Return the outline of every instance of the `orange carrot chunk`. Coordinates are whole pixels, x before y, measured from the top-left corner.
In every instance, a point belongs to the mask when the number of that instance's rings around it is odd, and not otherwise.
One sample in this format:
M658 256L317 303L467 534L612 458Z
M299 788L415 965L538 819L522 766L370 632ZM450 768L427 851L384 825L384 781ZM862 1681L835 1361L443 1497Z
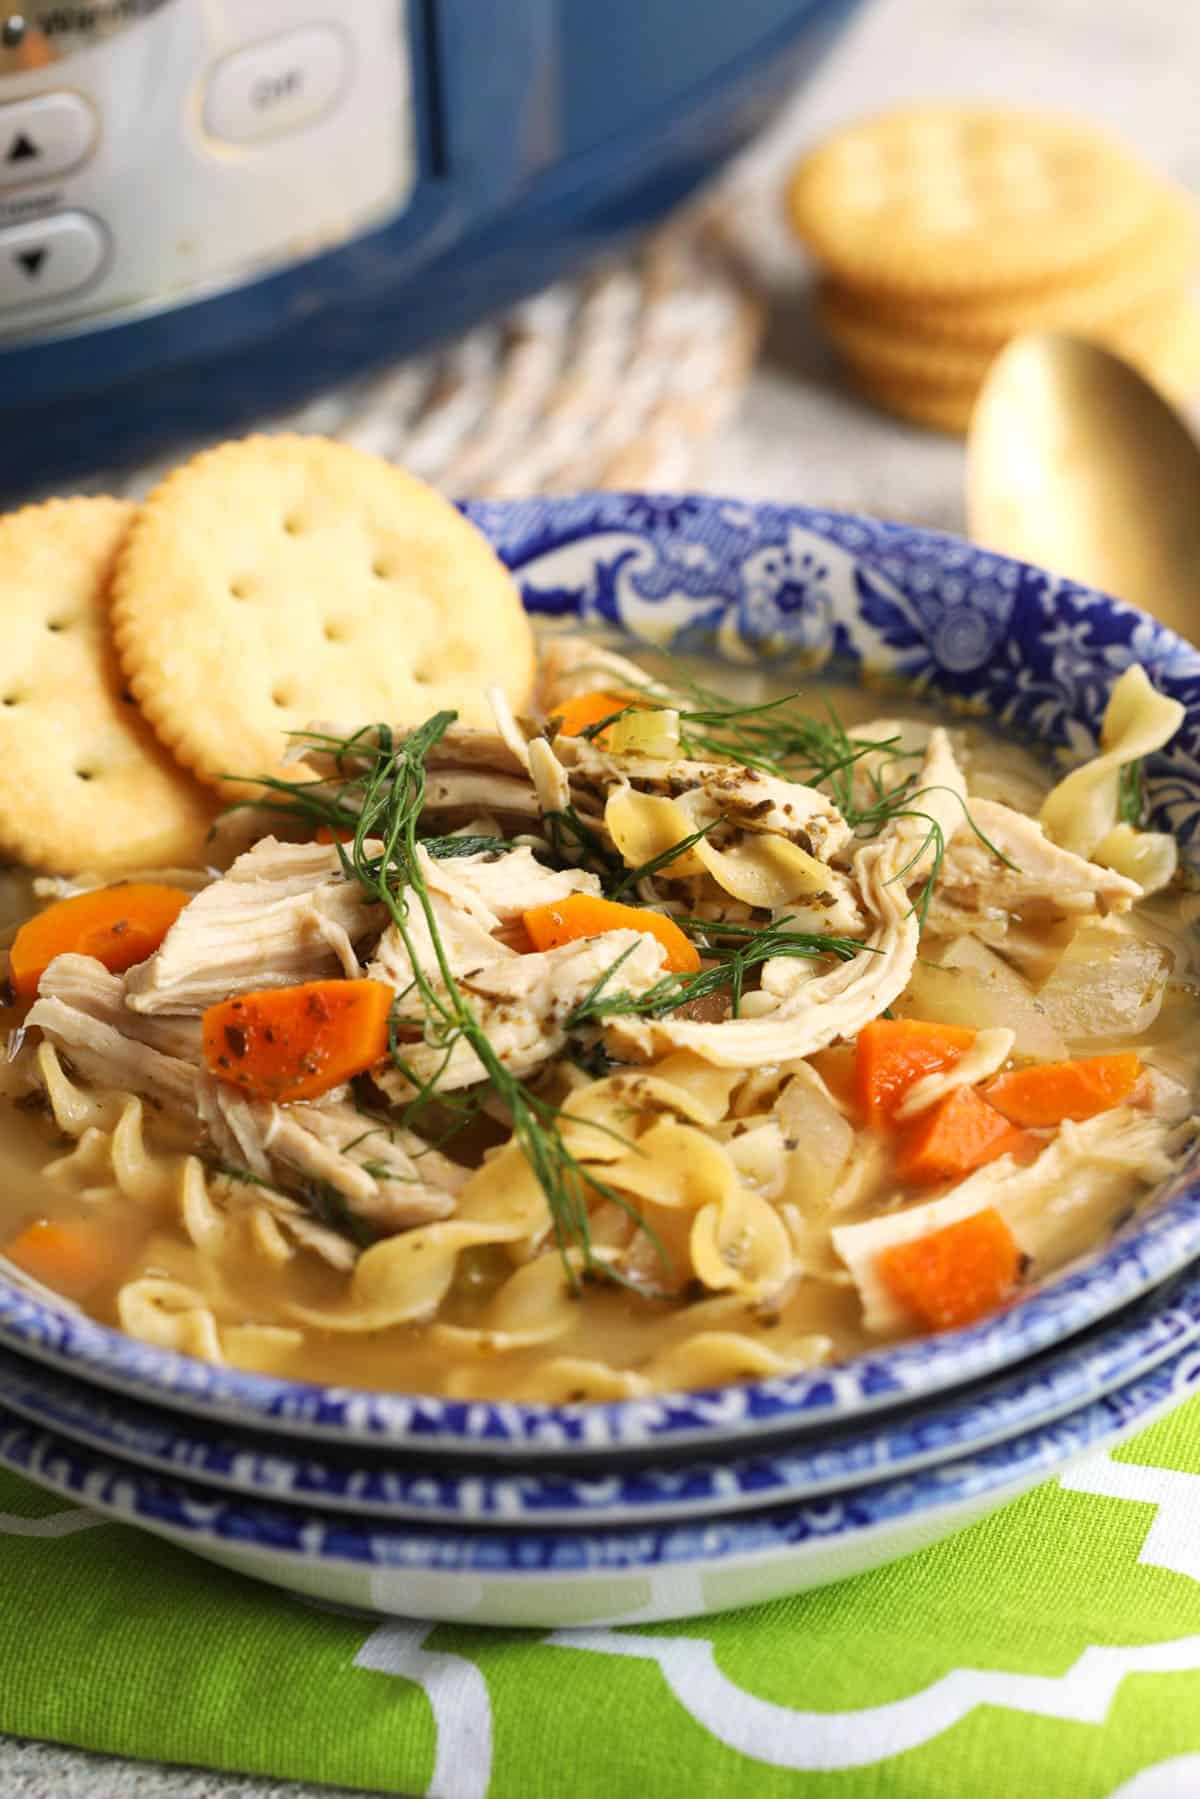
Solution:
M128 883L84 893L52 904L20 927L10 951L10 979L18 997L32 998L47 967L60 954L75 953L95 958L117 974L144 960L158 948L170 927L193 895L171 886L148 883Z
M891 1292L929 1330L946 1330L966 1325L994 1310L1015 1284L1020 1270L1021 1255L1011 1231L999 1212L990 1207L914 1241L894 1245L882 1251L878 1259L878 1273Z
M951 1091L901 1130L898 1139L896 1171L901 1180L923 1185L958 1179L1005 1153L1024 1154L1036 1143L970 1088L964 1087Z
M47 1286L73 1299L80 1299L96 1289L113 1270L113 1255L102 1230L94 1225L61 1222L39 1217L4 1246L3 1253L10 1261Z
M237 1086L255 1097L281 1102L311 1098L370 1068L388 1053L388 1018L395 995L387 984L366 979L318 981L285 988L244 993L209 1007L202 1017L205 1064L214 1076Z
M855 1072L857 1099L862 1118L876 1130L888 1124L911 1086L921 1077L950 1069L974 1040L975 1033L967 1028L909 1019L877 1019L865 1026L856 1039Z
M653 935L666 951L665 969L671 973L697 972L702 964L695 946L668 916L644 908L629 906L587 894L574 894L561 901L526 910L522 918L535 949L541 951L620 929L640 931Z
M586 729L622 711L632 703L629 698L607 691L593 690L576 695L554 706L549 716L557 722L558 734L566 736L578 736ZM600 732L595 740L602 748L607 733Z
M1037 1128L1088 1119L1129 1099L1141 1073L1140 1059L1131 1051L1061 1062L1041 1064L997 1076L981 1089L988 1102L1015 1124Z

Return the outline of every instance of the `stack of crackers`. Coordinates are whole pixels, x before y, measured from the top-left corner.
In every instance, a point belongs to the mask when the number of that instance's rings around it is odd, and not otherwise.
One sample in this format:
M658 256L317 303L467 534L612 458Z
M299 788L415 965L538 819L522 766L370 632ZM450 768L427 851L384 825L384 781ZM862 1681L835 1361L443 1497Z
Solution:
M293 734L322 718L352 730L372 721L411 727L446 707L470 724L491 725L485 687L498 686L518 710L527 704L536 667L532 631L515 583L481 534L435 490L381 459L324 438L254 437L206 452L172 474L142 505L103 496L57 500L0 517L0 608L7 626L0 652L0 852L27 866L55 873L109 873L199 862L220 803L245 799L257 789L234 776L299 774L283 761Z
M1013 109L929 104L891 111L842 131L810 153L795 170L788 191L789 220L825 270L817 298L820 317L859 389L877 405L916 422L953 432L963 432L989 364L1011 337L1028 330L1058 329L1093 339L1125 356L1171 399L1182 402L1200 385L1200 315L1188 288L1197 260L1196 212L1192 200L1121 145L1070 118Z

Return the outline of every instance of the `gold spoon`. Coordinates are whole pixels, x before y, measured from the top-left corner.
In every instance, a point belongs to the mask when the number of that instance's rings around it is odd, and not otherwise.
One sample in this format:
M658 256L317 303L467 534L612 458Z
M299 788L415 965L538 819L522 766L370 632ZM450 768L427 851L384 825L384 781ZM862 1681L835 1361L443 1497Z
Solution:
M974 407L968 437L966 505L969 535L979 544L1035 563L1136 604L1192 640L1200 640L1200 448L1180 417L1149 383L1119 356L1094 344L1062 333L1028 333L1013 340L992 364Z

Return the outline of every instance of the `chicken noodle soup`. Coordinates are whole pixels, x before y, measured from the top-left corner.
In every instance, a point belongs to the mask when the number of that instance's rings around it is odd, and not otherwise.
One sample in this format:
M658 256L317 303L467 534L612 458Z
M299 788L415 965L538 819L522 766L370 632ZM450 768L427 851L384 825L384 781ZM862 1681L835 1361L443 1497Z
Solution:
M880 1340L967 1324L1102 1240L1177 1164L1191 1138L1197 1013L1190 912L1171 839L1143 828L1140 760L1175 733L1181 714L1134 666L1114 685L1099 756L1050 787L1039 760L983 731L909 706L882 718L859 690L788 693L742 672L732 699L719 672L641 667L585 636L544 641L537 716L515 719L496 694L494 731L466 729L443 713L416 730L314 728L293 781L275 781L222 829L242 836L219 869L134 877L115 891L51 882L13 941L0 1230L10 1267L146 1341L251 1369L390 1389L564 1401L712 1385L805 1368Z

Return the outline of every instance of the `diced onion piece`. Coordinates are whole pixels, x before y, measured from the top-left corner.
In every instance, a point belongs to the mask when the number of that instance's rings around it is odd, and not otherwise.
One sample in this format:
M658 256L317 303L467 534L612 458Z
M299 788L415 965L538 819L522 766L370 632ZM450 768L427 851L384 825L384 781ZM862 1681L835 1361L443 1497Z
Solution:
M633 709L621 715L604 733L604 747L611 755L635 755L673 759L679 753L679 714L674 709Z
M1162 1006L1170 962L1165 950L1114 923L1088 921L1079 927L1038 997L1052 1024L1069 1046L1105 1043L1140 1036L1152 1026Z
M977 939L965 935L950 945L938 964L918 961L908 988L892 1008L897 1014L975 1029L1009 1028L1014 1032L1013 1054L1022 1059L1062 1060L1067 1049L1058 1027L1041 1000L1018 973Z
M784 1086L775 1105L775 1115L782 1130L787 1158L787 1197L803 1209L826 1206L848 1161L856 1133L841 1112L814 1086L795 1077Z

